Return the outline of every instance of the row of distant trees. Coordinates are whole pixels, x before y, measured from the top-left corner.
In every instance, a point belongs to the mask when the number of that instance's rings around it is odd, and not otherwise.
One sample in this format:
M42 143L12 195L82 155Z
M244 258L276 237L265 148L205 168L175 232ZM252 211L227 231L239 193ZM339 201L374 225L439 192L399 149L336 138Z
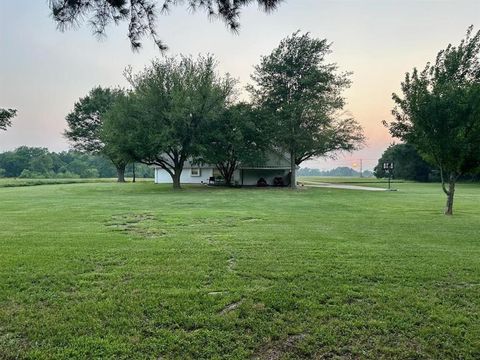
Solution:
M310 168L306 167L304 168L300 168L297 172L297 176L313 176L336 177L373 177L373 172L369 170L366 170L361 173L353 168L345 166L341 166L333 169L327 170L321 170L317 168Z
M112 163L102 156L86 154L76 151L50 152L46 148L22 146L12 151L7 151L0 154L0 177L39 178L111 178L116 176L116 171ZM137 164L134 169L132 163L126 170L126 176L133 176L134 170L137 177L153 177L153 169L145 165Z
M179 188L184 162L188 159L198 163L215 164L227 183L231 183L234 171L241 163L259 163L271 148L290 154L291 159L292 187L296 185L295 168L310 158L333 154L337 151L352 151L361 146L364 140L362 128L354 119L345 115L343 110L345 103L342 93L350 84L349 73L339 72L336 64L326 62L326 56L330 51L330 44L325 41L297 32L285 39L270 55L262 57L252 76L253 84L247 88L251 98L250 102L238 102L237 81L228 75L218 74L216 61L210 56L165 58L154 61L138 74L127 68L125 75L131 86L128 90L97 87L75 104L72 112L66 117L68 128L65 134L77 150L93 154L100 154L110 159L117 169L119 181L124 181L125 166L133 161L160 167L171 175L174 188Z
M425 160L419 153L413 145L406 143L400 144L393 144L388 147L382 155L374 169L374 175L378 178L385 178L392 174L393 178L407 180L423 182L435 181L436 182L441 181L439 169ZM463 174L460 178L465 181L476 181L480 180L480 167L477 171L473 170L469 173ZM394 163L394 169L391 174L387 173L382 164L387 163Z
M410 144L392 144L385 150L374 169L374 175L378 178L385 178L389 176L392 176L397 179L409 180L423 182L434 181L438 181L439 177L435 170L435 167L431 165L423 159L414 146ZM390 175L384 168L384 163L394 163L394 169Z

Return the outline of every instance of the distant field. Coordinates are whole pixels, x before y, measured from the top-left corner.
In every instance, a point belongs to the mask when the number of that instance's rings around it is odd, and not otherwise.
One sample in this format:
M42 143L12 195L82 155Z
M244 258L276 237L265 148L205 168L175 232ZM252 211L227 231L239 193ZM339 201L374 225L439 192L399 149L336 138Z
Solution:
M0 178L0 187L15 187L32 186L41 185L64 184L89 183L112 182L116 182L116 179L103 178L87 179L50 179L34 179L12 178ZM145 179L141 178L136 181L153 181L153 179ZM130 181L132 179L127 179Z
M459 184L455 216L449 219L442 215L444 197L438 184L397 183L398 192L374 192L328 189L232 189L192 187L176 192L166 185L156 185L149 182L119 184L112 182L0 188L0 359L28 358L33 359L252 359L480 359L480 185Z

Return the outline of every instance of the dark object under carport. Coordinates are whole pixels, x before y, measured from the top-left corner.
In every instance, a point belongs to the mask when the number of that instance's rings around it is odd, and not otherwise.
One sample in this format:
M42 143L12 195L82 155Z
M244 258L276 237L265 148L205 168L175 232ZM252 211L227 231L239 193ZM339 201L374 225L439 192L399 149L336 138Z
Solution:
M262 177L263 178L258 179L257 183L257 187L266 187L268 185L266 180Z
M275 177L273 180L273 186L280 187L286 186L285 185L285 183L283 177Z

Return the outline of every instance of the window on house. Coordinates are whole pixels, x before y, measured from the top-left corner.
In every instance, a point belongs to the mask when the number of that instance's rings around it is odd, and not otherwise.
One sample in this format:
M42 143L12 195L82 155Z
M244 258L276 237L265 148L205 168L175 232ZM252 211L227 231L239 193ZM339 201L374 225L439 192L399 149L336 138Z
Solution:
M191 168L191 176L193 177L197 177L201 176L201 173L200 168Z

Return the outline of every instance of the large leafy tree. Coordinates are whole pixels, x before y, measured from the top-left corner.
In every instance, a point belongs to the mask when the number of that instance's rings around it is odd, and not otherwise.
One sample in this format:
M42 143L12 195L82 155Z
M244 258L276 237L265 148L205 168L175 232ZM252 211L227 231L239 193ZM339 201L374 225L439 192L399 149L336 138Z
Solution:
M216 71L216 63L211 56L201 56L196 59L190 57L170 58L153 61L150 67L137 74L128 73L127 77L133 88L132 93L117 105L107 117L105 132L118 134L116 146L121 149L123 153L130 154L137 160L146 164L159 166L171 175L174 188L180 188L180 178L185 160L199 156L202 146L202 137L201 132L206 123L218 117L231 102L234 94L235 81L228 76L219 76Z
M200 155L198 161L215 165L222 175L227 185L231 185L234 172L241 164L249 164L258 163L259 159L262 159L267 148L270 143L263 118L252 106L246 103L240 103L229 107L219 116L214 118L205 124L201 134L202 140Z
M14 109L8 109L0 108L0 130L5 130L8 128L7 127L11 126L11 121L16 114L16 110Z
M475 172L480 165L480 31L474 34L472 26L458 46L449 45L446 49L439 52L433 64L428 63L422 71L415 69L411 73L407 73L404 81L401 85L402 95L393 94L393 99L396 105L393 111L394 120L388 124L391 134L415 146L428 162L438 167L441 177L443 190L447 197L445 215L452 215L456 182L463 174Z
M61 30L75 26L87 19L92 28L95 35L104 35L106 27L112 23L117 24L123 21L128 21L128 36L133 49L141 48L141 39L147 35L151 36L159 48L163 50L167 47L158 37L156 26L159 12L164 13L168 12L171 7L180 4L186 3L191 10L203 10L211 17L221 18L231 30L238 31L240 13L242 8L252 3L256 3L266 11L274 10L281 0L162 0L50 0L50 6L53 17Z
M419 181L428 181L432 168L419 154L413 145L407 144L392 144L387 148L378 161L378 163L374 170L374 175L378 178L380 178L388 176L382 165L387 162L394 162L394 176L399 179Z
M102 127L100 133L101 138L109 145L108 150L134 162L139 160L147 150L145 146L141 127L142 125L142 119L140 118L145 111L140 111L139 102L133 91L128 91L121 94L117 97L115 102L109 110L104 114Z
M115 166L117 170L117 178L118 182L125 182L125 169L131 158L118 151L116 147L106 140L102 135L103 118L105 114L122 95L122 91L118 89L113 89L96 87L90 91L88 95L80 99L74 105L74 109L66 117L68 128L64 133L65 137L73 144L74 149L91 154L100 154L107 157Z
M275 137L278 145L287 150L291 158L291 186L296 188L295 170L302 162L309 159L333 154L338 151L351 151L357 149L364 141L362 128L355 120L342 114L345 103L342 91L350 85L348 74L339 72L336 64L326 63L326 55L331 52L328 41L314 38L307 33L302 35L299 31L281 41L280 45L269 55L262 58L252 77L255 83L250 89L255 103L271 116L271 130Z

